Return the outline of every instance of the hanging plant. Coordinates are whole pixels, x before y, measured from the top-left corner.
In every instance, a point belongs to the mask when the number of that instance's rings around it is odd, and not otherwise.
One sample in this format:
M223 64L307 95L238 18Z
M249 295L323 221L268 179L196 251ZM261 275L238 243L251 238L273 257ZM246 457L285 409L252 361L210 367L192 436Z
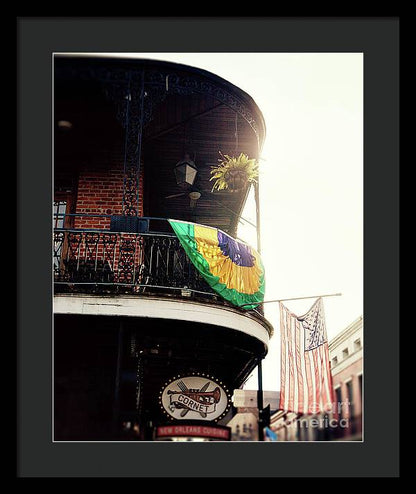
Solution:
M257 182L258 174L258 164L255 158L249 158L246 154L242 153L237 157L233 157L228 155L224 155L220 152L221 157L219 160L219 165L212 167L210 181L215 180L212 191L219 190L218 191L227 189L231 192L237 192L245 187L249 183Z

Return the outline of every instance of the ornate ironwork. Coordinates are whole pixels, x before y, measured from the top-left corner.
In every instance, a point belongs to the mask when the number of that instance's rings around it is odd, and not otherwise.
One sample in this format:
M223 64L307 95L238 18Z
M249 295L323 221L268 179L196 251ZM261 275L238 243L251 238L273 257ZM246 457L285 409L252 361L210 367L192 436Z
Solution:
M153 233L110 233L106 231L58 230L54 232L53 247L53 265L55 285L56 290L89 290L111 292L144 293L169 293L182 294L182 290L191 290L199 297L220 301L225 305L229 305L215 293L202 277L193 265L176 236ZM256 311L263 315L263 307L258 307Z
M103 262L103 266L108 266L107 267L107 270L103 267L103 282L114 281L114 277L112 275L114 272L116 260L116 249L118 238L118 234L112 234L104 233L101 238L103 247L102 254Z
M88 261L93 262L96 269L97 265L98 246L99 238L99 234L95 232L87 232L85 235L85 260Z
M136 245L137 237L133 236L134 237L130 236L126 238L123 236L120 242L120 252L118 266L118 274L117 279L119 283L128 284L133 284L135 280L136 265L135 261Z
M124 78L106 80L105 91L107 96L116 103L117 111L117 118L124 128L125 133L124 154L123 200L122 205L123 214L131 216L138 215L139 201L139 183L141 159L141 150L144 115L143 109L144 99L144 77L143 73L133 75L131 72L123 73Z
M157 106L167 98L167 92L163 86L158 86L148 87L145 82L144 90L143 113L143 129L149 123L153 120L154 115L154 111Z
M166 92L158 87L145 89L144 82L145 75L144 71L139 72L131 71L127 73L123 72L122 76L115 79L104 78L106 95L115 102L117 109L117 118L125 129L124 156L124 169L122 210L124 215L132 216L139 215L139 206L140 202L139 189L143 129L153 118L154 109L166 96Z
M163 72L159 71L147 71L145 77L145 82L146 86L165 88L167 92L175 94L186 95L197 93L209 95L232 109L246 120L253 130L259 142L259 132L257 123L254 116L246 104L238 97L234 94L202 77L194 76L187 76L181 75L167 71Z
M85 283L93 285L105 285L107 289L117 286L131 287L136 291L142 291L152 289L164 291L174 289L186 288L214 295L211 289L193 266L176 237L160 234L111 233L100 231L67 230L55 232L53 254L55 281L71 284Z
M59 66L55 68L55 76L63 78L95 79L103 83L107 94L116 101L121 99L114 98L115 94L123 94L122 99L126 96L125 89L129 80L139 80L144 76L144 90L143 94L145 101L145 117L143 121L144 125L151 119L152 109L170 93L185 95L196 93L209 95L231 108L246 120L253 130L259 143L260 139L259 128L256 118L246 102L234 92L228 90L222 85L217 84L196 73L192 75L183 75L171 70L152 70L148 67L145 72L139 69L127 69L113 67L109 68L95 65L94 67L82 66L77 67ZM124 105L119 103L119 118L122 118ZM136 63L140 67L140 59Z
M71 269L75 269L78 270L79 268L81 257L81 243L83 239L83 232L69 232L67 239L68 247L65 262L67 266L71 266Z

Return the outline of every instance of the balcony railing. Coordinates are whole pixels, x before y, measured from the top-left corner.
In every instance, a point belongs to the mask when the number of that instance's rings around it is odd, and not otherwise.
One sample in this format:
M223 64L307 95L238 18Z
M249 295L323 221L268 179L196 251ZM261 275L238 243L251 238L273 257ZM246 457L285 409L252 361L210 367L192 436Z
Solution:
M55 292L131 293L136 294L165 294L171 296L200 298L228 306L232 306L215 293L195 268L182 247L178 239L174 234L158 232L130 233L105 230L56 228L54 232L53 249L53 264ZM254 310L244 311L254 314L263 315L262 307Z
M111 215L89 214L74 214L58 213L54 215L53 264L55 293L69 292L88 293L121 293L149 295L160 294L177 297L189 297L236 308L213 291L191 262L176 235L168 231L166 219L153 217L139 218L145 226L138 234L127 231L118 231L118 220ZM247 313L263 316L263 308L260 304L255 310L239 309ZM91 222L96 223L105 224L97 228L87 227ZM76 228L65 228L68 219Z
M143 290L147 288L186 289L202 292L214 296L215 294L195 269L187 257L177 238L173 235L157 233L116 233L99 230L67 230L57 229L54 233L54 276L56 284L78 284L116 286Z

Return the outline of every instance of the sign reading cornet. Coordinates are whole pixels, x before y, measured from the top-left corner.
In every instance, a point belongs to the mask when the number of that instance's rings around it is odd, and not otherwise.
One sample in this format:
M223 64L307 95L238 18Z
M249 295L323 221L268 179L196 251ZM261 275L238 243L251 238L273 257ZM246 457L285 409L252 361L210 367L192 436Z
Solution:
M202 374L188 376L175 376L170 382L166 383L160 394L160 403L165 412L170 418L180 420L206 420L208 421L217 420L223 416L230 408L230 397L227 388L220 382L215 381L213 377Z

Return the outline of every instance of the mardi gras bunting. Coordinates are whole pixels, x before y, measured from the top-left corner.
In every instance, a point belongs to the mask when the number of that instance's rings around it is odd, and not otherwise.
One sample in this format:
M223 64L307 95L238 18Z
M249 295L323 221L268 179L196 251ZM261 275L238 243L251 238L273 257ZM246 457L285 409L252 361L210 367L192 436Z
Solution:
M259 254L252 248L246 244L235 239L218 229L194 223L169 219L168 220L190 260L211 288L226 300L239 307L244 305L243 309L252 309L257 307L259 302L264 301L265 281L264 268Z

